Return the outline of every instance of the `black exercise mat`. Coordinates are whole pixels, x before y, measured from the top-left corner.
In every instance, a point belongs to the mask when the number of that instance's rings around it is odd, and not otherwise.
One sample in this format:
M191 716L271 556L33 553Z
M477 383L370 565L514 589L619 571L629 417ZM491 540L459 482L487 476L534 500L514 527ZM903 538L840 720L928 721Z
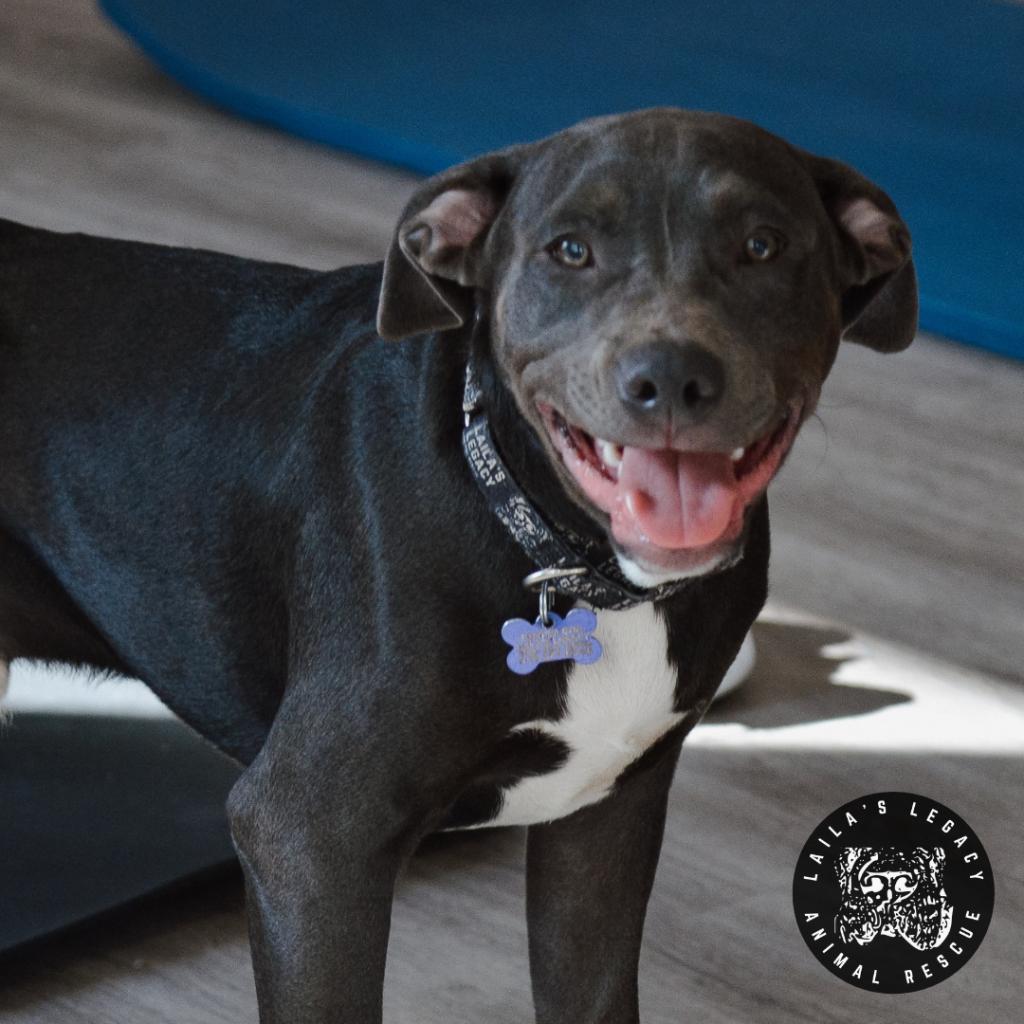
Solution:
M22 713L0 728L0 952L74 924L136 898L150 894L234 859L223 804L240 769L175 720Z

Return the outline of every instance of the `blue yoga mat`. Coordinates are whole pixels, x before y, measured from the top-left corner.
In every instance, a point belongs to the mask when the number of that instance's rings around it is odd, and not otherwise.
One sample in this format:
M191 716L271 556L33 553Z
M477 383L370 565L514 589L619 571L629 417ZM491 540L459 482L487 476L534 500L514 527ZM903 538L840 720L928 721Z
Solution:
M1024 7L980 0L877 0L817 3L808 0L620 3L615 0L532 0L495 4L474 0L371 0L100 0L108 15L160 65L187 86L233 111L360 154L430 173L487 150L548 134L586 116L662 104L716 110L746 117L811 150L849 161L890 192L912 229L921 284L923 328L1024 359Z

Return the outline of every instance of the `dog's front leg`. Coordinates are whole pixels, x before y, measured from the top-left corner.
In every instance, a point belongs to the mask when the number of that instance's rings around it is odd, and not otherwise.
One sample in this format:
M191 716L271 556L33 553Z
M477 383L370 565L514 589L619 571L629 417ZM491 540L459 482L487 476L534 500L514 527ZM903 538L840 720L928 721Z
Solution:
M424 830L428 804L414 766L403 762L401 752L415 748L401 733L401 725L375 707L373 716L357 702L342 704L335 695L344 687L335 680L332 691L300 685L290 690L263 749L232 790L228 804L233 838L245 873L250 933L261 1024L380 1024L383 983L394 883Z
M529 829L527 845L527 897L531 977L538 1024L633 1024L638 1021L637 971L644 920L662 841L667 797L683 737L667 736L638 763L607 798L568 817Z

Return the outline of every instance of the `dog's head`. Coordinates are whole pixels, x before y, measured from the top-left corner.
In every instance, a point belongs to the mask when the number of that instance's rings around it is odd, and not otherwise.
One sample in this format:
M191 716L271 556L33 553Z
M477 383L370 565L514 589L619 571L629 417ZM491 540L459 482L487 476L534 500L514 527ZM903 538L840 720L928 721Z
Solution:
M626 572L641 586L708 571L734 558L743 542L747 514L782 463L803 420L812 412L841 337L888 353L909 345L917 323L917 292L908 231L887 195L847 165L805 153L749 123L717 115L660 109L587 121L540 142L492 153L431 178L413 196L397 228L386 262L377 329L385 339L460 327L481 308L489 320L492 354L501 378L538 436L569 496L608 532Z

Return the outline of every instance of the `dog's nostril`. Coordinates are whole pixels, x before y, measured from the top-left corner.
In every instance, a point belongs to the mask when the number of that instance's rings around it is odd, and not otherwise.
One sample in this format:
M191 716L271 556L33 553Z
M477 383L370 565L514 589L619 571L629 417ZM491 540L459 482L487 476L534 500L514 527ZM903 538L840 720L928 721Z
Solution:
M658 390L656 385L651 380L639 378L631 381L627 388L630 397L639 403L646 406L652 405L656 402L658 395Z
M681 393L685 407L692 409L713 398L716 390L709 380L702 378L692 378L685 383Z

